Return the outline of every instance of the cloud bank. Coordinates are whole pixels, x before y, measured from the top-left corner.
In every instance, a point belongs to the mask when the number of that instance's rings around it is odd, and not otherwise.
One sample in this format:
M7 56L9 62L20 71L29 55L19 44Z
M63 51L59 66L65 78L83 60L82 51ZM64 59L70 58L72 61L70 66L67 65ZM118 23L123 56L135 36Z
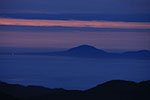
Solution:
M150 29L150 22L122 22L106 21L89 21L73 20L49 20L33 19L22 19L6 18L0 18L0 25L4 25L21 26L35 26L50 27L54 26L71 27L84 27L101 28L115 28L132 29Z

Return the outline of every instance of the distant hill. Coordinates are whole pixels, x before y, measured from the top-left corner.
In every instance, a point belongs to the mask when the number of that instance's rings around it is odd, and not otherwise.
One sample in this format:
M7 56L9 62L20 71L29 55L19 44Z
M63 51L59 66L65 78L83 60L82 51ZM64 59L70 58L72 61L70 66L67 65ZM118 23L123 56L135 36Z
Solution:
M87 90L82 91L76 90L55 89L51 89L39 86L25 86L13 84L9 84L2 82L0 82L0 100L150 100L150 81L145 81L137 83L136 82L119 80L112 80L96 86Z
M75 57L98 57L103 56L107 54L108 53L104 51L96 48L92 46L86 45L80 45L80 46L69 49L65 51L59 52L55 52L56 55L70 56Z
M125 58L132 58L145 59L150 59L150 51L148 50L141 50L139 51L132 51L131 53L131 51L123 53L122 52L122 57Z
M130 51L122 53L112 53L104 51L105 50L98 49L92 46L88 45L82 45L75 47L64 51L52 52L45 52L33 53L35 52L29 53L18 53L20 56L20 54L25 55L41 55L56 56L62 56L75 57L79 57L94 58L100 58L104 59L102 58L108 59L112 58L115 59L113 58L118 59L150 59L150 51L148 50L132 51Z
M3 54L3 53L1 54L0 52L0 55L4 54L2 55L40 55L55 56L61 56L76 57L92 58L110 59L112 58L115 59L150 59L150 50L146 50L134 51L130 51L122 53L115 53L107 52L103 50L99 49L89 45L82 45L75 47L67 50L55 52L35 52L37 53L33 52L17 53L7 53Z

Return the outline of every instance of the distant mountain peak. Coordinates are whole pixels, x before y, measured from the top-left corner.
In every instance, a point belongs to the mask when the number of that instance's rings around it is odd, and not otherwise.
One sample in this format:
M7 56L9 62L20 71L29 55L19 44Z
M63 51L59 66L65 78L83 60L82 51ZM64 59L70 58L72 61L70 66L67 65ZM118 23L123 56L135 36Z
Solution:
M144 53L150 53L150 51L148 50L140 50L137 52Z
M76 47L75 47L68 50L69 51L74 51L79 52L77 51L84 52L100 52L100 51L104 53L105 51L98 49L96 47L88 45L81 45Z
M77 46L78 47L84 47L91 48L95 48L95 47L90 45L85 44Z
M98 49L93 46L84 44L82 45L80 45L73 48L85 48L90 49L88 48L93 49Z

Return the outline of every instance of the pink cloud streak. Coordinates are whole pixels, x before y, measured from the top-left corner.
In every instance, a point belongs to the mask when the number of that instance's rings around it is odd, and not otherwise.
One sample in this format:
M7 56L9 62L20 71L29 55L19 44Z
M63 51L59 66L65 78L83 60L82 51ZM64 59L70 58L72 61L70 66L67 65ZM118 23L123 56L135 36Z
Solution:
M0 18L0 25L11 25L26 26L43 26L47 27L54 26L71 27L86 27L101 28L129 28L144 29L150 29L150 22L120 22L104 21L88 21L72 20L47 20L31 19L21 19L5 18Z

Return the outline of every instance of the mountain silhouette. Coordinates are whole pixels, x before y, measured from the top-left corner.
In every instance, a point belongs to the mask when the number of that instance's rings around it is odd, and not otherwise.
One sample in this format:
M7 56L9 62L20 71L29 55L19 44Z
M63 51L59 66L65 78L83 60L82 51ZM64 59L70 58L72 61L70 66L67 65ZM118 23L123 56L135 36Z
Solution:
M81 53L79 52L84 53L98 53L96 52L101 53L107 53L105 51L101 50L89 45L81 45L76 47L75 47L68 50L68 52L76 52Z
M131 51L133 52L129 51L131 52L126 52L121 55L125 58L134 58L145 59L149 59L150 57L150 51L148 50L141 50L139 51L133 51L135 52Z
M110 58L115 59L150 59L150 50L146 50L134 51L130 51L122 53L118 53L108 52L105 51L94 47L89 45L79 45L81 46L74 47L70 49L62 51L52 52L37 52L39 53L35 52L37 53L32 52L24 53L14 53L14 55L40 55L55 56L61 56L76 57L92 58L99 58L104 59L102 58L108 59L112 59ZM7 55L9 54L13 54L11 53L7 53Z
M63 52L65 54L63 55L78 57L98 57L100 54L102 56L107 54L105 51L101 50L89 45L80 45L80 46L69 49L68 50Z
M103 58L107 59L105 58L109 59L111 58L115 59L113 58L117 59L115 58L121 59L119 58L124 59L124 58L127 59L150 59L150 51L148 50L132 51L130 51L122 53L115 53L107 52L103 50L99 49L89 45L81 45L67 50L66 51L54 52L48 53L44 53L47 55L62 56L78 57L96 58Z
M130 81L118 80L112 80L96 86L87 90L79 91L81 90L74 90L56 89L51 89L39 86L25 86L13 84L9 84L2 82L0 82L0 100L150 100L150 81L143 81L138 83Z

